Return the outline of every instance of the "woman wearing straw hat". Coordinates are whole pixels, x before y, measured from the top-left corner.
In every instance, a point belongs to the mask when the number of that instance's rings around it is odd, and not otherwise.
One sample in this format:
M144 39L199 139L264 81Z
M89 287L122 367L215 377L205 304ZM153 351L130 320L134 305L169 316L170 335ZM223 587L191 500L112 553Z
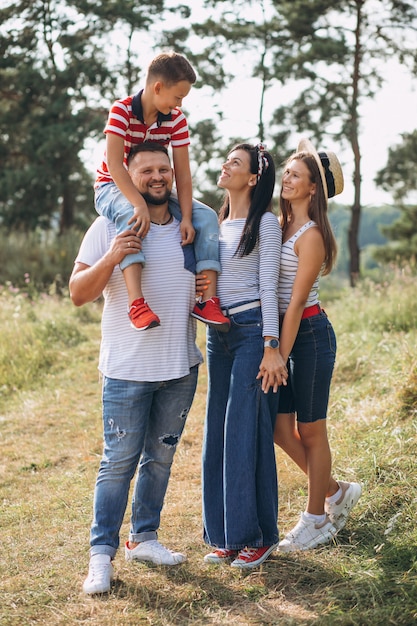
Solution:
M340 164L334 152L317 153L310 141L304 138L299 144L297 152L288 158L283 172L280 203L283 234L279 286L279 311L283 318L280 340L280 351L288 367L288 384L280 388L279 406L274 435L275 441L308 476L308 497L306 509L297 524L279 544L279 550L286 552L310 549L329 542L345 524L348 514L360 497L361 489L359 483L337 482L331 475L331 454L327 435L326 420L330 385L335 361L336 340L333 328L327 316L320 306L318 294L319 276L329 274L336 258L336 244L327 215L328 199L343 191L343 176Z

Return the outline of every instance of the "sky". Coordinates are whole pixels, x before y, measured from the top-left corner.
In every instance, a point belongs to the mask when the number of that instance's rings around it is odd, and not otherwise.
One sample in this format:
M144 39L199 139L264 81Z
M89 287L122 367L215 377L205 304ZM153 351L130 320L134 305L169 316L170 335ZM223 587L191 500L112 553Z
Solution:
M362 205L390 203L392 196L375 186L374 180L376 173L387 164L388 148L401 142L401 133L417 130L417 80L412 84L408 72L397 63L391 62L386 69L386 82L373 100L366 101L361 109L361 126L360 139L362 178ZM227 133L240 135L256 142L260 87L256 80L246 80L242 78L237 78L224 92L221 102L223 117L222 126ZM344 192L337 198L340 203L350 205L353 200L354 189L352 181L353 169L353 155L349 148L340 153L338 145L317 145L317 149L330 150L336 153L343 167L345 182ZM193 111L197 110L201 116L205 110L209 113L213 98L203 98L198 90L193 90L187 98L186 107L191 113L190 117L194 118ZM265 120L278 104L276 97L268 92L265 110Z
M361 201L363 206L391 202L391 195L376 187L374 180L376 173L386 165L389 148L401 142L401 133L417 130L417 78L413 82L404 67L392 60L385 64L384 71L385 82L372 101L368 99L360 109L361 119L360 140L362 177ZM211 91L192 89L183 104L191 124L203 119L210 118L214 112L222 111L221 133L224 137L239 136L251 142L258 142L257 131L261 84L259 80L250 77L251 70L244 59L233 58L233 70L237 67L235 79L220 93L214 96ZM339 203L349 205L353 203L354 191L352 180L353 168L353 155L349 147L340 153L340 146L328 145L317 145L317 149L330 150L336 153L343 167L345 182L345 190L337 198ZM266 94L264 120L266 121L281 102L280 87L268 90ZM150 47L148 42L143 42L139 50L143 68L158 53ZM89 158L94 170L101 159L104 147L104 140L91 148ZM202 20L198 0L193 0L193 21ZM138 87L142 87L144 75L141 75ZM294 135L294 150L298 136ZM122 97L129 94L119 94Z

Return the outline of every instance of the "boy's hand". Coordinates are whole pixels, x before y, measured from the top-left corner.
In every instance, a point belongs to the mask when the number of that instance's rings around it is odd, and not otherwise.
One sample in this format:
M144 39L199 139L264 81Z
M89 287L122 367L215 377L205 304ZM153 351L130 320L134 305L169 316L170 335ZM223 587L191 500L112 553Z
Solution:
M136 231L139 237L144 238L147 234L149 230L150 226L150 215L149 210L145 202L144 202L142 206L137 206L133 207L134 213L128 222L132 229Z
M184 246L192 243L194 239L195 235L195 230L193 226L191 221L183 218L180 224L180 229L182 240L182 245Z

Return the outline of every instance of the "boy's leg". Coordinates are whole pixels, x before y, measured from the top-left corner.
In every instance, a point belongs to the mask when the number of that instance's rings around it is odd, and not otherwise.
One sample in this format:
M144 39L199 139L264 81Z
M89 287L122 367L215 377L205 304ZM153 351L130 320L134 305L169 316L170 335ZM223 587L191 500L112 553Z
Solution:
M157 315L152 311L144 300L141 286L142 270L146 258L141 250L136 253L127 255L120 263L128 294L129 308L129 316L132 327L138 330L146 330L160 325L160 321ZM97 212L112 221L115 225L117 234L130 229L128 222L133 213L132 207L114 183L107 183L97 188L95 194L95 203Z
M160 325L160 318L150 309L149 305L145 302L141 286L143 264L139 263L134 263L126 267L123 271L123 275L128 293L129 305L129 317L131 322L131 326L136 330L145 330L156 327Z
M219 254L219 238L218 217L215 211L202 203L194 200L192 218L196 233L194 243L197 273L205 274L209 282L205 291L193 309L192 316L222 332L227 332L230 327L230 320L222 313L219 299L217 295L217 277L221 270Z
M194 249L196 261L196 273L204 273L209 281L207 288L202 296L196 304L191 315L197 319L222 332L227 332L230 327L230 320L222 314L219 300L217 296L217 277L221 270L219 255L219 237L218 220L216 212L205 204L193 199L192 211L192 219L195 230ZM169 208L174 217L181 220L181 212L175 192L170 198Z
M221 269L219 254L219 237L218 218L216 212L211 208L199 201L193 199L192 208L192 220L195 231L194 247L197 267L197 273L208 270L212 270L217 273L220 273ZM181 220L181 212L177 197L174 191L171 195L169 201L169 209L176 219Z
M142 274L142 264L136 263L126 267L123 271L123 275L126 285L128 293L129 303L129 308L133 303L137 299L143 298L143 294L141 286Z
M123 275L128 293L129 303L129 310L128 314L130 319L131 325L134 329L140 331L149 329L160 326L160 319L151 309L144 299L141 286L143 264L135 263L126 267L123 271Z

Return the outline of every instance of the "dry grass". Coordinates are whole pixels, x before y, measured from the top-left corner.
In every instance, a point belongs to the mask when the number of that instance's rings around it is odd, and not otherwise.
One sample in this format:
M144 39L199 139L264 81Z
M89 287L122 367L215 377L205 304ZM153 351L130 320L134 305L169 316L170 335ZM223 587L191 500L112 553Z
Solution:
M160 528L160 539L171 547L187 553L188 561L177 568L165 568L126 563L121 549L115 559L116 581L109 596L87 598L80 589L87 570L93 490L101 449L100 388L96 366L99 336L98 310L89 315L75 311L65 299L54 312L57 324L72 324L81 330L85 341L57 345L47 369L5 398L0 418L1 456L0 462L1 528L2 549L0 553L0 622L1 626L58 625L220 625L348 625L411 624L416 622L417 562L414 521L417 498L414 454L417 441L415 422L415 360L417 337L416 331L390 333L366 327L353 329L344 299L332 303L328 311L337 324L339 352L329 423L336 476L361 480L365 493L335 544L302 555L274 555L260 569L247 574L232 571L230 567L206 566L202 560L206 550L201 538L200 461L206 386L205 367L201 369L197 395L175 461ZM277 451L280 491L280 529L285 532L297 518L305 502L305 479L286 457ZM46 317L51 305L39 303L35 324ZM120 534L122 543L128 535L129 511ZM204 349L203 331L199 324L199 341ZM2 320L2 328L10 332L9 322Z

